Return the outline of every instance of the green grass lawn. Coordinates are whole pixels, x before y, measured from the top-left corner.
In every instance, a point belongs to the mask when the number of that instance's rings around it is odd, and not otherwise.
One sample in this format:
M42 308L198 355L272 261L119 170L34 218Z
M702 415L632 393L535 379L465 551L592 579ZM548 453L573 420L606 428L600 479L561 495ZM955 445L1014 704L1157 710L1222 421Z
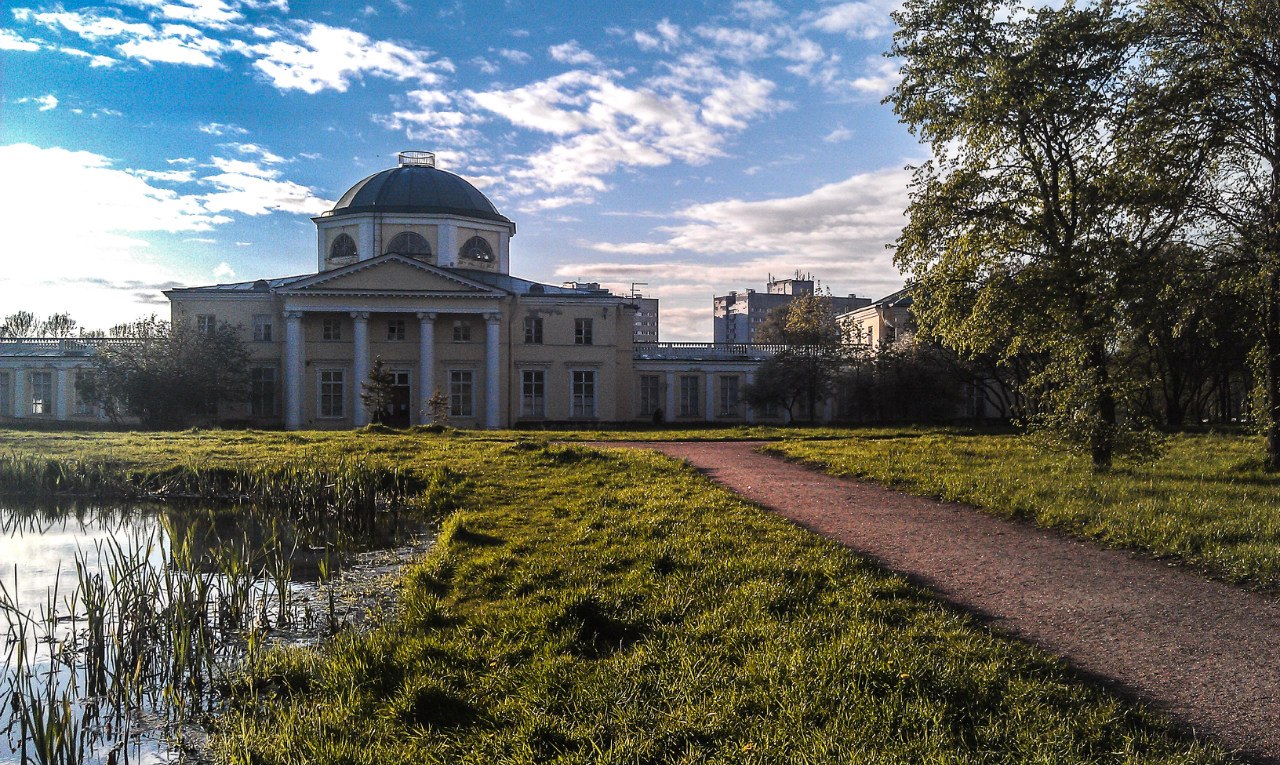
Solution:
M870 480L910 492L972 504L1000 516L1026 518L1038 524L1111 545L1139 550L1185 563L1223 579L1270 591L1280 590L1280 475L1268 473L1262 468L1260 438L1234 435L1188 435L1171 438L1165 454L1152 464L1123 464L1105 474L1093 474L1087 460L1039 450L1028 440L1012 435L968 435L935 430L851 431L846 439L815 442L786 441L764 447L768 452L800 460L837 475Z
M447 464L468 480L462 507L447 520L437 547L401 578L401 609L368 633L342 633L320 649L277 649L255 663L233 689L237 711L215 723L214 747L223 761L242 763L702 763L1226 763L1228 757L1171 729L1165 721L1077 677L1053 657L1001 636L847 550L745 503L676 462L654 454L551 445L530 440L423 435L199 432L150 435L0 432L0 450L110 463L122 469L157 471L180 464L221 465L247 460L336 459L339 454L422 472Z

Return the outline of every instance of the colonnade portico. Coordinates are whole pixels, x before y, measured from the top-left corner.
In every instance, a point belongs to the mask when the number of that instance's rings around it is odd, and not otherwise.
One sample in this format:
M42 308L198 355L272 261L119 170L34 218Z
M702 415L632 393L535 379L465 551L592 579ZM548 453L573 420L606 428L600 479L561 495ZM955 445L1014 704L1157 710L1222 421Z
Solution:
M502 426L501 395L502 366L501 357L501 313L471 309L434 311L383 309L375 311L355 311L319 306L284 310L285 328L283 355L284 419L286 430L302 429L305 421L306 370L307 358L304 318L309 314L348 315L352 321L351 383L345 395L350 407L350 420L357 427L369 424L369 414L361 398L362 385L369 378L371 363L369 324L371 314L390 315L413 315L418 321L416 379L411 383L415 393L411 399L417 414L412 421L426 425L430 420L428 401L437 389L435 333L435 322L441 313L478 316L485 319L484 378L484 411L480 419L484 427L494 429Z

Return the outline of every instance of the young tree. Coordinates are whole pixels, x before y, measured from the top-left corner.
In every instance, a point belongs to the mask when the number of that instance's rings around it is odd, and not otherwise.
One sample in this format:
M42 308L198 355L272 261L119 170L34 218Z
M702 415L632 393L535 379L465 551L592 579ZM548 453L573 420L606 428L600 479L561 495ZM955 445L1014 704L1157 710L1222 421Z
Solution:
M1213 260L1234 274L1237 287L1252 307L1255 347L1255 371L1259 384L1259 414L1266 438L1267 461L1272 469L1280 469L1280 7L1275 0L1148 0L1147 6L1161 43L1158 59L1170 79L1171 91L1186 101L1204 105L1201 119L1212 128L1217 165L1206 206L1210 225L1205 245Z
M5 317L0 326L0 337L16 338L21 337L30 337L36 334L37 322L33 313L25 311L19 311Z
M1107 0L1091 6L1029 9L1015 1L910 0L895 16L900 26L891 54L904 59L903 80L890 98L898 115L933 149L934 159L916 168L906 226L897 244L896 261L921 291L914 310L922 331L966 357L993 352L1040 362L1029 381L1038 394L1038 424L1086 448L1096 469L1106 469L1124 440L1123 385L1111 372L1117 333L1118 289L1145 253L1160 248L1177 233L1205 161L1195 120L1185 127L1149 98L1138 56L1146 39L1144 26ZM993 348L992 336L1007 335L1006 347Z
M389 418L394 401L394 390L395 378L393 373L386 368L380 356L376 356L369 373L368 379L362 382L361 398L364 405L371 415L372 422L376 424L382 424Z
M39 324L39 333L41 337L59 338L72 336L78 323L66 312L51 315Z
M173 325L153 318L132 324L134 342L104 346L94 358L95 372L77 379L77 388L81 396L99 405L114 419L124 414L138 417L146 428L176 428L209 417L221 402L243 402L248 394L248 354L237 328L224 323L210 332L200 332L183 320Z

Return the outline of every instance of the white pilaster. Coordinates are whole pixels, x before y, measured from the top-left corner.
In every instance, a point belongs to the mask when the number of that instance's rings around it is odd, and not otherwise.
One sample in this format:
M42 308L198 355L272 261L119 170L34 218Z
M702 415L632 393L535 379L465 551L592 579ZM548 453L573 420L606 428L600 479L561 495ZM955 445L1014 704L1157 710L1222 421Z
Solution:
M434 370L434 321L437 315L433 312L418 312L419 325L418 410L420 424L430 424L431 415L428 409L428 401L435 391Z
M369 357L368 312L350 312L353 319L353 382L351 386L353 421L357 427L367 425L370 420L361 396L361 392L369 374Z
M287 430L299 430L302 424L303 400L304 354L303 313L299 311L289 311L285 313L286 327L284 350L285 358L284 372L285 426Z
M31 402L27 392L27 383L28 369L19 366L14 369L14 383L13 416L17 418L24 418L29 414Z
M358 261L368 260L376 255L375 230L375 222L371 219L359 223Z
M500 417L500 315L495 313L486 314L486 335L485 356L486 362L485 409L485 428L495 429L501 426Z
M499 272L505 274L510 273L509 261L510 257L510 236L508 232L503 231L499 233L498 262L499 266Z
M458 257L458 232L456 224L448 222L440 223L438 228L439 250L437 261L438 265L451 267L457 265Z
M68 419L69 414L68 401L70 397L67 390L67 370L64 368L58 368L55 373L53 410L55 418L60 421L64 421Z
M712 423L716 418L716 411L714 405L715 395L715 385L716 375L708 371L705 376L705 420Z
M745 408L745 419L746 423L751 424L755 422L755 413L754 409L750 404L746 402L745 395L745 390L740 392L741 403ZM745 376L746 387L749 388L754 384L754 373L750 373Z
M666 401L665 422L674 422L677 415L676 408L676 377L674 372L668 371L665 376L666 388Z

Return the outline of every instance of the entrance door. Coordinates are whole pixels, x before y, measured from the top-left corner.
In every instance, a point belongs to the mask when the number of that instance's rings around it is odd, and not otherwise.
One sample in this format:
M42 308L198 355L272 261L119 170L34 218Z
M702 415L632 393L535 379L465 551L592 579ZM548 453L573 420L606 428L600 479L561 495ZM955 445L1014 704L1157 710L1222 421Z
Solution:
M391 374L393 378L391 412L386 424L394 428L407 428L411 423L412 408L411 403L409 372L405 370L393 370Z

